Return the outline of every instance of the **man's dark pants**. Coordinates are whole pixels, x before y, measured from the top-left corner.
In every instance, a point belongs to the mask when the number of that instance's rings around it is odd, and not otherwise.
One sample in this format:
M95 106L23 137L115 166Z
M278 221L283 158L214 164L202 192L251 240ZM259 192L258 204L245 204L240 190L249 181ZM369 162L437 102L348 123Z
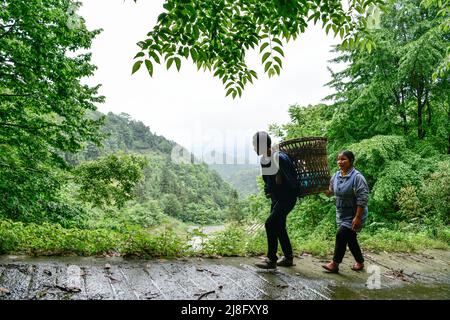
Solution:
M267 256L270 260L275 261L279 258L277 256L278 240L279 240L283 253L286 258L293 258L293 253L292 248L286 228L286 222L287 216L295 206L297 198L295 197L285 199L280 199L272 198L271 212L265 223L265 227L268 241L268 252Z

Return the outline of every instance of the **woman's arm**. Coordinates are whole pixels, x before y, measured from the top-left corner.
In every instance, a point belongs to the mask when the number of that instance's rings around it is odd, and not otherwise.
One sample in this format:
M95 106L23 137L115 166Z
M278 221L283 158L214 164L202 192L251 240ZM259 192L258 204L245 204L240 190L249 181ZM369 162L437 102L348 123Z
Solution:
M334 174L330 180L330 183L328 188L325 192L324 190L325 195L327 195L329 197L333 195L334 193L333 187L335 175Z
M356 201L357 206L364 208L366 207L368 203L369 189L368 185L366 181L366 180L362 174L357 174L356 178L355 176L354 190Z
M352 221L352 230L357 231L355 232L360 231L362 222L362 216L364 211L364 207L358 206L357 205L356 214L353 220Z
M352 228L354 231L358 231L361 229L362 219L365 207L367 206L368 201L369 189L366 181L364 177L359 173L355 178L355 189L354 189L356 200L357 207L355 216L352 222Z

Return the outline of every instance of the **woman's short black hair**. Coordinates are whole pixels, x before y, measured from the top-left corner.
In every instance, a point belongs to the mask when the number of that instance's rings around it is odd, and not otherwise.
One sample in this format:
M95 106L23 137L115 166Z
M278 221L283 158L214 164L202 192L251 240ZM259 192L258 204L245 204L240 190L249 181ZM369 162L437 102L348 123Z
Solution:
M268 133L264 131L259 131L255 133L253 137L253 143L259 150L260 144L260 143L265 141L267 142L267 146L268 150L270 148L272 144L271 139Z
M353 165L355 158L355 157L352 151L348 150L341 150L343 151L339 152L338 156L341 155L343 155L348 158L351 164L352 165Z

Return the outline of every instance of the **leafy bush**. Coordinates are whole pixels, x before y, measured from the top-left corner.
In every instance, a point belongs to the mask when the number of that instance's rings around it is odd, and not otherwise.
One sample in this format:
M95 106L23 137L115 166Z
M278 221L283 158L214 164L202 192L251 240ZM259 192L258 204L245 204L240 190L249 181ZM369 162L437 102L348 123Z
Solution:
M144 228L155 226L161 223L165 217L161 208L158 201L154 200L149 200L143 203L138 203L123 210L121 217L122 223L126 223L140 226Z
M400 161L391 161L380 174L373 188L370 205L377 213L384 212L396 212L398 208L395 208L395 202L398 192L404 187L418 184L419 182L418 175L412 170L410 166Z
M245 253L245 231L241 227L232 224L223 231L215 234L209 239L204 244L202 252L206 254L213 255L229 256L244 255Z
M124 206L125 202L135 197L134 191L136 184L143 179L143 168L147 165L147 161L144 157L137 155L130 155L122 153L108 155L98 159L83 163L74 169L74 178L76 183L79 184L78 198L82 201L101 208L108 206L114 205L121 209Z
M89 218L89 214L86 209L82 205L78 204L64 202L60 202L52 202L48 203L45 212L42 213L42 219L38 219L36 216L33 218L33 222L45 221L51 223L56 223L60 225L65 228L71 228L75 227L80 228L87 228L87 221Z
M171 231L166 229L161 233L152 235L142 228L136 227L130 227L122 233L106 229L82 230L75 228L66 229L57 224L44 223L40 225L32 223L26 224L9 220L0 220L0 253L20 252L33 255L64 255L68 254L85 255L100 255L106 253L118 253L122 255L133 255L149 257L163 256L168 257L179 256L185 254L187 247L184 240Z
M424 180L423 186L420 195L421 202L424 203L423 209L427 215L439 217L443 224L448 225L450 221L450 157L446 157L448 159L438 164L436 171L431 174L428 178Z
M387 136L380 135L367 139L366 139L348 146L348 149L352 151L355 155L355 165L363 174L367 180L370 186L373 186L379 175L391 161L402 159L403 156L406 150L406 142L404 138L400 136Z
M423 215L422 204L418 196L416 187L412 186L408 186L402 188L397 195L396 204L400 207L398 212L402 217L411 221L416 221Z
M450 200L450 187L448 181L450 181L450 159L436 163L434 168L434 172L430 173L422 180L420 184L414 187L403 187L397 195L396 201L400 208L399 213L408 219L420 219L420 223L429 222L426 224L445 225L449 224Z
M311 237L295 243L295 248L298 253L308 253L319 256L323 257L332 254L334 247L334 240L325 239L317 237Z
M176 235L170 228L166 228L160 233L156 235L150 235L146 230L136 227L130 229L123 235L126 237L126 241L121 252L125 255L131 255L149 257L174 257L186 255L188 251L188 245L185 240Z
M245 235L245 242L244 251L246 255L261 255L266 253L267 251L267 240L266 233L264 228L263 228L259 230L252 236Z
M288 229L293 238L304 239L308 238L320 228L320 233L329 235L334 233L335 229L335 208L333 199L329 199L324 196L309 196L299 201L293 210L288 216L287 225L288 225ZM325 228L323 227L326 226L330 229Z

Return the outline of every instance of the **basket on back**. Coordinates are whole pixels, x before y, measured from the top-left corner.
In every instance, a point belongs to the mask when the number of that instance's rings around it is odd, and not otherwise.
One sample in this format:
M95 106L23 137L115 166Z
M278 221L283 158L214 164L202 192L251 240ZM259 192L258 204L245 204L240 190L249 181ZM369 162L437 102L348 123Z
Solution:
M322 137L304 137L281 142L278 147L282 151L288 154L294 163L297 175L297 181L300 185L299 197L307 195L320 193L328 189L330 178L330 172L328 167L326 147L327 139Z

